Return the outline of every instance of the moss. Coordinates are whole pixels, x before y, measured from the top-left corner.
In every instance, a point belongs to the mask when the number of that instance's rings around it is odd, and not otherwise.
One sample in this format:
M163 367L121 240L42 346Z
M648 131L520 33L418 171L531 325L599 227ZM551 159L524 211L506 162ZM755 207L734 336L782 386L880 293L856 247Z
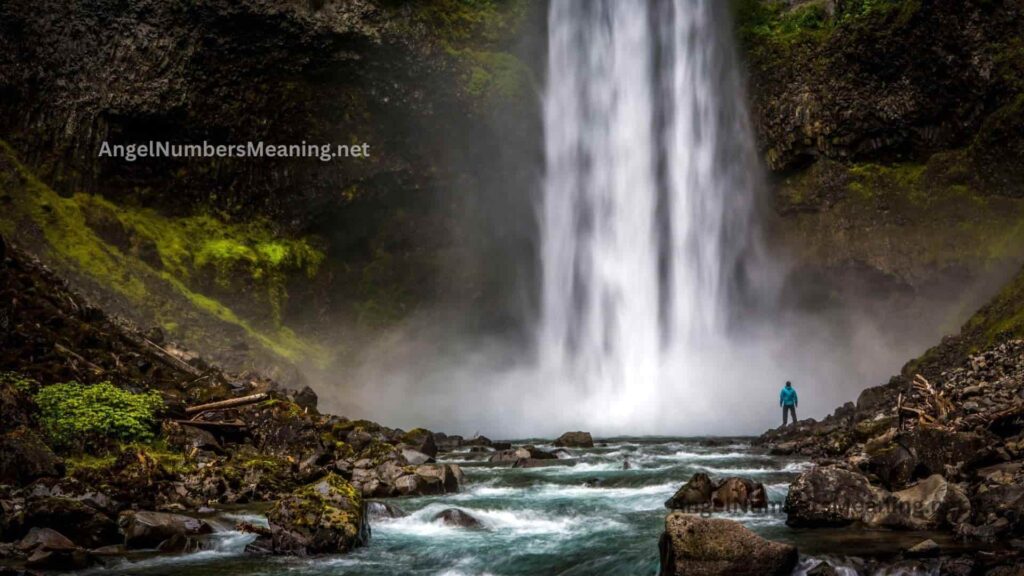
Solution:
M528 3L523 0L440 0L419 4L415 17L427 26L438 39L443 49L458 63L461 70L458 74L462 91L476 107L485 108L500 103L514 103L528 97L532 78L531 70L518 58L506 50L506 45L522 24L528 9Z
M40 409L40 425L54 446L63 448L89 446L102 446L111 440L118 441L147 440L153 437L156 413L162 409L164 404L161 395L155 391L137 394L117 387L108 381L88 386L75 383L55 384L41 388L34 397Z
M68 475L73 477L85 473L107 470L111 468L117 460L117 456L113 454L109 454L99 455L83 453L70 457L64 459L67 469Z
M124 297L138 310L152 312L157 323L173 335L196 335L197 322L182 322L184 302L201 313L242 329L246 334L273 353L293 361L309 360L322 365L327 361L327 351L306 341L281 323L282 308L287 299L286 280L296 273L310 277L316 274L325 256L313 239L280 238L266 221L233 223L208 214L172 219L149 209L121 206L98 196L79 194L64 198L45 185L17 160L15 152L0 140L0 165L8 168L0 174L0 189L9 207L2 221L12 236L20 230L28 239L41 232L45 245L40 247L61 264ZM218 286L235 286L246 280L263 289L270 322L257 326L254 320L245 319L219 299L203 292L205 275L212 275ZM167 291L184 299L170 302Z
M16 372L0 372L0 388L9 387L21 394L30 395L34 395L38 390L40 386L39 382L32 378Z
M961 332L968 340L970 351L976 352L989 347L997 342L1012 338L1024 338L1024 270L1021 271L993 300L970 318Z
M995 196L981 192L974 180L969 156L962 150L935 155L926 163L879 164L875 163L842 164L837 162L818 163L810 170L788 178L781 183L776 199L780 213L792 216L783 233L803 260L828 263L861 261L913 284L939 270L954 268L977 271L985 271L1024 257L1024 200Z
M470 97L485 103L493 103L497 101L512 102L529 96L529 88L531 84L531 72L523 62L513 55L503 52L464 50L457 53L468 65L463 77L465 91Z

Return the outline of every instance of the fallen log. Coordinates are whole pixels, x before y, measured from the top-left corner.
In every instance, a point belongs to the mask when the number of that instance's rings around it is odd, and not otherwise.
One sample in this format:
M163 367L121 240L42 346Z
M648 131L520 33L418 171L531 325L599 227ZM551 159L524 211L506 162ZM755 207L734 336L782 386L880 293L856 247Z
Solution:
M83 364L91 370L97 375L102 375L105 371L104 369L86 359L81 355L58 343L55 343L55 349L62 354L71 358Z
M207 411L225 409L252 404L266 399L270 396L265 393L258 393L256 394L240 397L204 404L194 406L186 407L185 414L196 414Z
M239 429L248 427L246 423L239 421L213 421L193 420L173 419L169 421L182 425L200 428L215 428L213 429L224 428Z

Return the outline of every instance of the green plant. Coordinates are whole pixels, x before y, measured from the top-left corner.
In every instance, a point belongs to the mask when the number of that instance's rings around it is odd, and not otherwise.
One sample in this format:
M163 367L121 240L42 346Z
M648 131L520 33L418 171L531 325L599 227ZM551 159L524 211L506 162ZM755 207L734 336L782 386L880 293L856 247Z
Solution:
M119 388L107 381L89 386L73 382L44 386L34 397L40 409L40 425L55 447L64 448L82 447L97 443L102 446L112 441L147 441L152 439L156 412L163 408L163 400L157 392L135 393Z
M37 390L39 386L38 382L31 378L15 372L0 372L0 387L10 387L20 393L31 395Z

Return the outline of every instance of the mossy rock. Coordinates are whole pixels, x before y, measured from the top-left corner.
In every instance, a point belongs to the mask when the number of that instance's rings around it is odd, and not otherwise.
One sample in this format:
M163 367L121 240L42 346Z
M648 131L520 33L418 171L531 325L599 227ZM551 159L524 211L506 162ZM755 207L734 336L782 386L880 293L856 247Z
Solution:
M879 419L873 419L860 421L854 427L854 437L857 441L864 442L882 433L888 429L894 427L896 423L896 417L886 417Z
M329 474L318 481L300 488L287 497L275 503L267 515L270 526L270 533L255 544L254 548L261 548L275 554L299 555L343 553L366 544L369 537L369 528L366 522L365 505L358 490L340 476Z

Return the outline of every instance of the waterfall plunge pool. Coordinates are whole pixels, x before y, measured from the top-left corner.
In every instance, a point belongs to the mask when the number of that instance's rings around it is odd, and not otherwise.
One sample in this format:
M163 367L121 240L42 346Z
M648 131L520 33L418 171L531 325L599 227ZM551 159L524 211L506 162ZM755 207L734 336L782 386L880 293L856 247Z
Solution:
M667 511L663 504L694 472L707 472L713 479L740 475L765 483L772 506L768 512L715 515L735 519L767 538L795 543L805 557L798 574L815 562L812 555L882 555L894 553L926 538L941 539L935 534L848 530L793 530L787 527L781 508L790 482L811 463L796 458L767 455L741 439L707 441L699 438L628 438L609 441L592 449L568 449L575 465L521 469L486 463L486 453L457 452L442 455L441 461L462 464L468 481L459 494L387 500L410 514L401 518L373 521L371 544L346 555L305 558L268 558L243 554L249 536L233 532L221 533L214 549L192 554L145 558L87 572L95 575L166 576L185 574L192 576L365 576L418 575L474 576L565 575L655 575L658 571L658 541ZM448 527L432 520L435 514L447 508L458 508L476 517L486 528L482 530ZM554 448L537 442L541 449ZM627 458L631 467L622 469Z

